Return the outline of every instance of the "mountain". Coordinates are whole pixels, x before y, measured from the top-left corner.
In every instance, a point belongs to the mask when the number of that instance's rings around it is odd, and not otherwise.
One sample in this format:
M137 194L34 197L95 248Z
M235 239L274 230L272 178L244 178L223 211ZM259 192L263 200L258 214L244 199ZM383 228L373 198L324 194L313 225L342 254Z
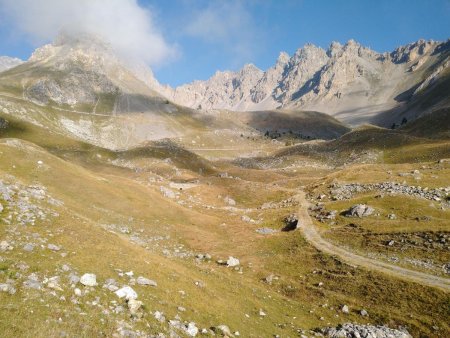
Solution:
M252 65L247 65L239 72L219 72L207 81L198 81L170 90L166 90L165 94L170 100L192 108L222 108L239 111L254 110L263 110L279 108L294 108L305 110L315 110L325 112L351 124L358 124L372 121L376 115L397 107L409 100L429 86L448 70L450 56L450 42L438 42L421 40L398 48L390 53L379 53L361 45L354 40L350 40L344 45L334 41L327 50L308 44L295 52L292 57L282 52L274 66L263 72ZM377 123L386 124L392 123L392 119L387 118Z
M142 71L143 66L118 57L109 45L101 40L91 35L83 35L75 37L67 34L61 34L54 42L37 49L32 55L28 61L13 69L2 74L2 79L8 80L8 86L16 86L23 90L23 97L38 104L48 104L76 108L83 108L87 110L117 113L125 111L138 111L145 106L144 97L147 99L152 98L154 102L163 101L162 97L151 88L151 84L155 81L151 72L148 68Z
M23 63L23 61L17 58L14 58L6 56L0 56L0 72L2 72L15 67Z
M205 124L199 113L173 104L155 90L160 86L147 66L142 63L123 58L107 43L95 36L86 34L76 36L61 34L54 42L37 49L27 61L0 74L0 111L34 124L94 144L113 149L128 147L152 140L184 135L202 128Z

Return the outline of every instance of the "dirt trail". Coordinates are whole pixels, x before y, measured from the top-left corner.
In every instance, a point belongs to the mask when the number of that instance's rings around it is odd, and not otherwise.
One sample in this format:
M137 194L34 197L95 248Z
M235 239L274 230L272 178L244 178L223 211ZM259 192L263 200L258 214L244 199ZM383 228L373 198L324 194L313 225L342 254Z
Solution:
M314 225L308 213L309 202L306 199L303 191L296 196L300 202L298 210L299 227L307 241L319 250L325 253L336 256L343 261L349 264L366 268L388 274L392 276L432 287L438 288L446 292L450 292L450 279L439 277L389 264L385 262L361 256L337 246L325 240L320 234Z

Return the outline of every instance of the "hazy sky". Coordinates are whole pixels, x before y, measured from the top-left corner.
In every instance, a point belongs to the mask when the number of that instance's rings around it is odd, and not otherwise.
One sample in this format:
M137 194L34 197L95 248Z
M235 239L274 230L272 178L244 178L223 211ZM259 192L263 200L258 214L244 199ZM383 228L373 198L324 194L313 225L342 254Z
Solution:
M389 51L400 45L415 41L420 38L442 40L450 39L450 0L243 0L0 0L0 55L14 56L26 59L37 46L52 40L61 28L75 33L79 31L90 30L107 38L119 52L142 59L151 65L159 81L175 85L210 77L217 70L237 70L246 63L252 63L264 70L273 65L281 50L291 54L300 47L309 42L325 48L334 40L344 43L351 38L378 51Z

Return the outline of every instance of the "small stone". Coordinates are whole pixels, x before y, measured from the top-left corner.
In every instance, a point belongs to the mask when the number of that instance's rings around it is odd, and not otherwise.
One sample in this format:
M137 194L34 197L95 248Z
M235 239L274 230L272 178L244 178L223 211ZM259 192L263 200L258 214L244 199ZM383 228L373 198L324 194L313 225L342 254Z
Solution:
M157 283L154 281L141 276L136 279L137 284L142 285L149 285L155 287L157 286Z
M341 309L342 312L346 314L350 313L349 312L349 307L347 305L343 305Z
M75 288L74 290L74 294L79 297L82 296L82 293L80 289L79 288Z
M272 234L278 232L275 230L270 228L264 227L265 228L260 228L256 230L257 233L263 235L267 235Z
M231 331L227 325L223 325L223 324L213 328L213 331L216 333L221 334L221 335L230 337L232 335Z
M199 333L199 329L197 328L195 323L194 322L190 322L185 329L185 333L186 332L188 336L194 337Z
M136 315L143 304L141 301L136 301L138 300L132 298L128 300L128 304L127 304L131 314L134 315Z
M5 252L3 251L11 250L14 248L6 241L1 241L0 244L0 251Z
M230 197L228 196L227 195L224 199L225 203L229 205L230 206L234 206L236 205L236 201Z
M30 243L28 243L24 245L23 248L24 251L31 252L34 250L34 245Z
M235 267L240 265L240 263L239 259L235 258L231 256L230 256L227 261L227 266L230 267Z
M181 312L185 312L186 310L184 307L180 306L179 307L178 305L177 310Z
M62 249L58 246L53 244L48 244L47 248L50 250L55 251L59 251Z
M96 275L95 274L87 273L80 278L80 283L86 286L92 286L92 287L97 285L96 279Z
M259 311L259 316L264 317L267 315L261 308Z
M368 316L368 312L364 309L363 309L360 311L360 315L365 317Z
M124 287L116 291L115 294L120 298L124 298L128 300L133 299L137 299L138 296L136 292L129 286L124 286Z
M69 276L69 283L72 284L76 284L80 281L80 277L77 275L73 273L72 272Z
M389 220L396 220L397 218L395 214L389 214L388 217Z
M155 310L154 317L157 321L158 321L162 323L165 322L165 317L162 312L156 311Z

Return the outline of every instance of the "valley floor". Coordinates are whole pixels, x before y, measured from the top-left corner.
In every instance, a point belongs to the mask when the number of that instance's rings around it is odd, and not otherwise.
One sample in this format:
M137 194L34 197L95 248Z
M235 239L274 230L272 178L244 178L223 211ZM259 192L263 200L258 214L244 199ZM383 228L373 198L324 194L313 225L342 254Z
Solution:
M0 132L0 328L3 337L35 336L40 337L148 336L161 337L208 335L254 337L290 337L327 335L325 328L347 323L359 324L381 336L407 337L406 331L413 336L445 337L449 335L450 239L449 215L450 163L431 155L420 161L403 160L402 149L363 150L346 157L347 163L334 163L331 157L313 156L281 142L236 138L234 143L216 144L203 137L121 151L111 151L58 136L48 140L40 136L41 131L23 127ZM366 215L349 217L346 211L359 203L374 209ZM421 150L440 149L439 156L449 148L448 141L429 141ZM290 214L298 230L282 231Z

